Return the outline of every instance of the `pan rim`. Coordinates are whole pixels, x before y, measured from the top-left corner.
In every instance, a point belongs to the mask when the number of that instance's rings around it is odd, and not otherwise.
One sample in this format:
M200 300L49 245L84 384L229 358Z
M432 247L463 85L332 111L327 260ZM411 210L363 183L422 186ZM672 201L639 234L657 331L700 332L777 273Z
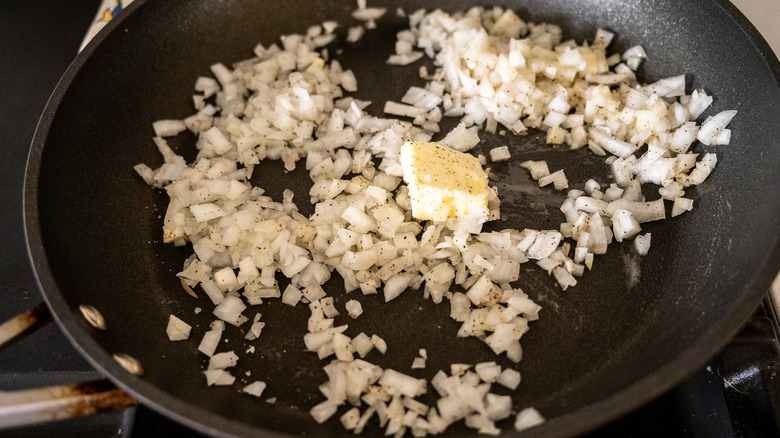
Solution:
M61 101L86 61L109 35L115 33L132 13L145 5L148 0L136 0L122 14L112 21L78 54L59 81L46 105L35 131L26 165L23 194L24 231L27 251L37 285L55 320L75 348L91 365L138 401L174 420L200 432L215 436L245 436L262 432L264 436L281 437L290 435L266 429L228 418L183 400L143 379L129 374L111 358L111 354L97 343L83 323L69 308L62 292L57 285L46 256L38 216L38 179L44 146ZM774 242L770 256L759 269L759 273L750 284L745 285L741 300L713 325L714 329L697 339L672 361L660 367L645 377L601 400L547 421L542 427L524 431L524 436L571 436L587 432L627 414L668 391L705 363L735 336L767 292L780 267L780 239ZM780 88L780 61L752 23L729 0L709 0L716 6L721 8L733 19L762 57Z

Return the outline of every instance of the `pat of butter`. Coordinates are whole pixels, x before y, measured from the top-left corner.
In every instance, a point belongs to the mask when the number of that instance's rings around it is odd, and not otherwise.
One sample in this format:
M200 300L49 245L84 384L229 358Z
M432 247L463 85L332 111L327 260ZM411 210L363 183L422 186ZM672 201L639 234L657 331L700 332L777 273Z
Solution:
M419 220L430 220L441 222L451 219L468 218L470 222L484 223L488 217L488 201L489 191L487 175L476 157L433 142L406 142L401 149L401 164L403 171L403 177L408 186L412 209L412 215Z

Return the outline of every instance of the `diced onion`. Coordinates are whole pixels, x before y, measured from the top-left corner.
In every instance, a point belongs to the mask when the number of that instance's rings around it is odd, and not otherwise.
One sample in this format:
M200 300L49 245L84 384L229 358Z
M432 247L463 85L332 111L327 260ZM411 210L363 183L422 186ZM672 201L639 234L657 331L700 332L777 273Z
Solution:
M252 395L256 397L260 397L264 391L266 387L266 383L261 381L256 381L246 386L242 390L242 392Z
M525 408L518 413L514 424L515 430L520 431L528 429L536 426L543 423L545 420L542 416L536 409L532 408Z
M430 382L441 396L432 407L414 398L427 392L427 381L366 362L373 349L385 355L389 345L376 334L351 335L347 325L335 326L341 304L322 287L336 270L347 292L359 289L365 296L382 292L386 303L410 288L436 303L450 299L450 317L461 324L456 336L477 336L495 353L517 363L523 358L521 339L542 308L517 286L522 264L530 261L548 272L563 290L574 286L612 242L632 239L638 254L648 254L651 234L642 232L640 224L666 218L665 200L672 201L672 217L692 209L693 201L685 197L686 188L703 183L716 168L716 154L698 154L699 144L727 145L733 136L728 126L737 111L723 111L697 124L714 99L699 89L685 95L685 76L672 76L647 85L637 83L636 70L648 55L640 45L610 56L605 52L614 35L599 28L591 45L562 40L563 31L555 25L525 23L512 9L476 8L463 15L421 10L408 15L410 29L400 31L387 64L408 65L426 56L436 62L414 68L426 82L409 88L398 102L383 102L384 118L370 114L369 101L359 100L357 75L329 58L327 45L336 39L336 21L310 26L303 35L284 35L277 44L254 46L254 57L231 65L212 64L212 77L198 77L192 99L195 114L180 120L155 121L153 142L164 161L158 169L136 164L135 171L148 185L165 190L170 199L163 221L163 242L191 246L194 253L177 275L188 293L199 284L214 305L216 320L197 348L209 358L207 385L233 385L236 379L225 370L238 364L235 352L216 353L227 323L240 327L246 340L257 340L266 324L256 311L250 325L244 310L278 298L290 307L302 302L310 309L304 346L320 359L331 358L324 370L329 380L319 387L324 399L309 412L320 423L337 414L342 405L352 407L339 417L345 428L359 435L374 416L389 436L439 434L459 419L482 434L500 434L496 422L511 415L511 397L488 392L494 382L514 390L520 383L520 373L490 362L451 365L449 376L440 371ZM420 223L411 216L412 195L402 178L406 170L399 154L405 142L437 140L443 145L465 153L480 144L480 130L497 135L526 133L531 127L554 148L587 149L605 159L614 181L604 188L594 179L573 182L560 209L566 220L552 230L508 230L481 233L482 221L501 219L500 194L492 187L479 214L450 218L444 212L430 223ZM313 184L305 200L314 204L314 215L301 215L289 189L275 200L250 182L256 165L268 159L279 160L287 172L304 165ZM545 160L520 162L540 187L552 184L556 190L568 190L570 182L562 169L551 173ZM356 43L387 11L359 0L352 16L363 23L347 30L347 42ZM198 157L189 165L164 139L187 130L197 134ZM188 339L191 327L171 314L166 332L171 340ZM519 431L545 421L530 407L519 412L514 425ZM508 145L489 150L491 162L512 160ZM352 298L343 305L351 319L362 315L362 303ZM242 391L260 397L266 383L257 380ZM451 132L439 132L446 116L460 118ZM646 200L645 183L657 184L660 198ZM426 368L427 351L421 348L411 368ZM284 276L284 291L277 283L277 274ZM483 165L486 157L474 150Z
M170 340L173 341L185 340L188 339L191 331L191 326L183 321L177 317L171 314L169 320L166 331Z

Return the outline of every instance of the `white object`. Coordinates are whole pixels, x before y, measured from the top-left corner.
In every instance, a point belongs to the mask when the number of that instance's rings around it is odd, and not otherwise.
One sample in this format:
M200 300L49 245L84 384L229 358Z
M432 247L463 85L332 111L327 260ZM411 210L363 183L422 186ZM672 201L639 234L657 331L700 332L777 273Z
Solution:
M436 222L443 222L450 218L473 217L480 224L487 221L488 215L487 207L489 194L488 179L477 158L454 150L436 143L424 142L406 142L401 149L401 165L403 169L404 179L408 185L413 217L422 220L432 220Z
M171 341L175 341L184 340L188 339L191 331L191 326L172 314L171 313L169 320L166 331L168 336Z

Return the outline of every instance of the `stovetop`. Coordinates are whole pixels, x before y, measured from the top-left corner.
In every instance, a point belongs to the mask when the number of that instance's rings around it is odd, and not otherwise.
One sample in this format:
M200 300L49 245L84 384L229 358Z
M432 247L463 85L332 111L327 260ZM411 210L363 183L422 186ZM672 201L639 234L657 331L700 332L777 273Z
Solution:
M24 171L28 149L38 118L59 78L72 60L101 0L48 0L38 1L4 2L0 7L0 107L0 254L0 321L4 321L42 301L25 250L21 202ZM777 378L780 359L777 318L768 297L743 331L714 358L687 380L645 407L588 435L594 437L716 436L721 437L780 436L778 427L780 384ZM97 379L102 377L82 359L56 325L52 323L0 352L0 391L72 383ZM162 437L201 436L145 407L139 406L95 415L0 432L0 437Z

